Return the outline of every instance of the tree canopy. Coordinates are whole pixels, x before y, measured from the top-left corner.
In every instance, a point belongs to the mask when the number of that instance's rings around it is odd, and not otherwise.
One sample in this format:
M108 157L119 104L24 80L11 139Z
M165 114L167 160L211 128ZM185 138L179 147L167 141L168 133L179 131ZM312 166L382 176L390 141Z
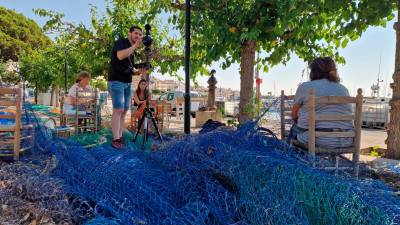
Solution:
M62 14L41 9L34 10L39 16L46 16L50 18L44 27L45 30L51 32L58 32L61 34L57 39L57 45L64 46L68 46L69 51L74 51L84 64L81 65L94 74L107 76L111 49L115 40L127 36L129 29L132 25L137 25L143 27L147 23L152 24L151 35L153 39L152 56L156 59L152 63L154 68L163 73L169 72L175 75L182 63L182 48L172 39L168 38L169 27L162 23L158 15L150 16L150 6L151 1L143 0L139 3L127 0L113 0L107 5L105 14L99 15L95 6L91 7L91 23L89 27L82 24L75 25L65 21ZM143 56L143 51L138 51L139 55L139 62Z
M259 64L266 71L274 65L286 63L294 53L307 62L318 56L333 56L339 63L345 63L344 58L339 55L338 50L360 37L369 26L384 26L388 20L392 19L395 5L392 0L280 0L273 1L261 0L224 0L220 1L202 0L192 0L191 28L191 75L205 74L207 66L216 61L221 61L223 70L233 63L240 63L241 88L240 105L241 123L251 115L247 108L252 105L254 80L254 65ZM130 25L144 26L147 22L152 25L152 36L154 40L153 53L153 65L159 72L175 75L182 66L184 27L185 29L185 18L183 1L179 0L172 3L168 0L143 0L139 1L121 0L111 0L107 6L105 15L99 15L95 6L91 11L92 19L90 27L80 24L76 25L63 21L63 14L39 9L35 11L38 15L51 17L44 27L46 31L61 32L56 41L56 49L68 49L68 64L72 74L85 69L96 75L107 75L109 56L113 41L120 37L126 37ZM261 52L259 59L255 59L255 52Z
M346 0L342 1L332 0L278 0L274 1L258 0L225 0L221 1L203 0L192 0L192 12L191 17L192 31L191 38L192 44L191 48L193 72L204 65L209 65L213 62L223 60L222 68L226 68L235 62L241 62L241 50L245 41L256 41L256 50L266 52L265 57L261 58L262 66L266 72L270 67L289 60L292 52L308 62L318 55L334 56L340 63L345 61L338 53L337 49L346 47L349 41L355 41L370 26L384 26L387 21L394 18L393 10L395 6L392 0ZM170 20L184 36L185 17L183 3L171 3L171 1L154 1L154 8L162 7L170 13Z
M23 52L30 52L33 50L39 49L49 45L51 42L49 38L44 34L39 26L32 20L27 18L21 14L13 10L7 9L0 6L0 60L6 61L10 60L14 61L18 61L19 55Z
M31 87L35 87L37 91L42 92L46 92L52 88L56 86L62 86L64 82L64 52L56 48L56 46L52 46L47 48L43 50L34 51L29 54L25 54L21 55L20 64L20 72L25 79L29 82ZM69 80L72 81L73 77L69 76Z
M0 60L0 85L3 84L15 84L19 83L20 79L20 77L16 70L17 63L11 62L13 61L4 62Z
M254 64L259 63L266 73L269 68L280 63L286 63L294 53L307 62L318 56L331 56L341 63L346 62L339 54L337 49L346 47L349 41L355 41L370 26L383 26L393 18L394 2L390 0L279 0L272 1L262 0L224 0L220 1L206 0L192 0L191 25L192 29L191 40L191 64L192 74L201 71L206 66L216 61L222 61L222 68L227 68L233 63L239 62L241 66L241 87L240 106L241 122L249 118L249 114L246 110L251 102L253 94L254 76ZM178 31L183 35L185 26L185 17L183 0L172 3L167 0L156 0L152 4L155 14L161 8L167 11L171 15L169 19ZM254 52L262 52L261 57L256 61Z

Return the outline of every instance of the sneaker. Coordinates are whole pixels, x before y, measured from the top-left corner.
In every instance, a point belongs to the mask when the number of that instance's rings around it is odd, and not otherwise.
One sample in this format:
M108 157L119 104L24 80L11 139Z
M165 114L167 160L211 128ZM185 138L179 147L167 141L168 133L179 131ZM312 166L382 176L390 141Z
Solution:
M117 140L113 140L111 144L112 147L117 149L121 149L125 146L118 140L120 139L115 139Z
M121 137L122 138L115 140L118 141L122 144L125 145L126 144L123 138Z

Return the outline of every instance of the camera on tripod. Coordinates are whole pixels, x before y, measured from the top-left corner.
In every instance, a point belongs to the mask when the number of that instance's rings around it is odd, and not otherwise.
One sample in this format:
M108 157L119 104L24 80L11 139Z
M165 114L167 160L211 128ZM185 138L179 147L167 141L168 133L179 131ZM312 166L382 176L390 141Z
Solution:
M147 89L145 94L146 98L146 107L143 113L143 115L139 122L138 127L136 131L136 133L132 141L135 143L142 125L143 123L143 132L142 147L144 147L145 142L149 141L148 140L149 122L152 122L156 132L162 143L163 139L161 134L159 130L154 116L152 111L150 110L149 93L149 89ZM144 63L134 64L134 68L138 69L142 68L149 69L151 68L150 60L151 51L150 47L152 44L152 39L150 35L151 26L147 23L145 26L146 33L145 31L145 35L143 38L142 42L145 46L145 61ZM149 75L150 74L146 73L146 80L148 84L150 80Z
M146 24L145 27L145 35L143 39L143 43L146 47L147 48L151 46L152 44L152 39L150 35L151 26L148 24Z
M146 24L145 27L145 35L142 42L145 46L145 53L146 59L144 63L141 63L135 64L132 66L136 69L140 69L144 68L147 69L151 69L152 67L150 63L150 46L152 45L152 41L153 41L150 35L151 26L148 24Z

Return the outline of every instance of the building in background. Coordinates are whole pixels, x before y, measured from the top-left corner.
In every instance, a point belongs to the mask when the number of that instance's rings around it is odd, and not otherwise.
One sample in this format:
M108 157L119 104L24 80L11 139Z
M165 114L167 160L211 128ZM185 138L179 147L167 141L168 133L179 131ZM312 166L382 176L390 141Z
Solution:
M226 100L224 101L229 101L238 100L240 97L240 91L233 90L230 88L217 88L216 91L216 98Z

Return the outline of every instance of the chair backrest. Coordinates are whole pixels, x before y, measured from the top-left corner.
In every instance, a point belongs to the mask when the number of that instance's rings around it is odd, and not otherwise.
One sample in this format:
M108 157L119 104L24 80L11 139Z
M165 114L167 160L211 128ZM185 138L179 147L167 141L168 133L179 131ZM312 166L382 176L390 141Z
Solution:
M88 112L92 117L94 125L94 131L98 131L98 90L97 88L93 90L95 91L82 91L78 89L76 90L76 94L75 99L76 97L75 106L75 120L76 118L75 125L75 131L77 134L79 125L78 121L80 108L84 108L87 114Z
M307 108L308 118L308 147L310 154L315 155L316 152L315 141L317 137L328 137L337 138L350 137L354 138L353 145L354 146L348 149L352 149L353 157L359 157L360 146L361 130L361 118L363 98L361 89L358 89L356 97L344 96L331 96L315 97L315 90L311 89L308 94ZM317 115L315 111L316 105L321 104L356 104L355 111L350 115ZM330 132L315 131L316 122L321 121L350 121L354 121L354 129L350 131ZM358 158L353 158L353 160L358 162ZM320 147L318 151L323 151Z
M78 89L76 92L76 99L75 106L77 110L80 107L78 106L82 106L88 111L93 111L93 113L96 109L98 101L98 90L96 89L93 91L87 92L89 91L82 91Z
M293 121L291 115L293 105L292 103L294 99L294 95L285 95L284 91L282 89L281 94L281 98L280 102L281 102L280 110L281 116L280 114L281 122L281 138L282 140L286 140L289 135L291 125L292 127Z
M6 126L8 127L0 130L14 132L13 147L13 152L14 160L18 160L19 158L20 147L21 135L21 116L23 104L22 105L23 98L22 100L23 91L22 86L18 88L0 88L0 107L1 107L0 111L2 111L5 113L0 114L0 119L14 119L16 123L12 126ZM0 143L0 144L11 144L7 142L8 143Z

